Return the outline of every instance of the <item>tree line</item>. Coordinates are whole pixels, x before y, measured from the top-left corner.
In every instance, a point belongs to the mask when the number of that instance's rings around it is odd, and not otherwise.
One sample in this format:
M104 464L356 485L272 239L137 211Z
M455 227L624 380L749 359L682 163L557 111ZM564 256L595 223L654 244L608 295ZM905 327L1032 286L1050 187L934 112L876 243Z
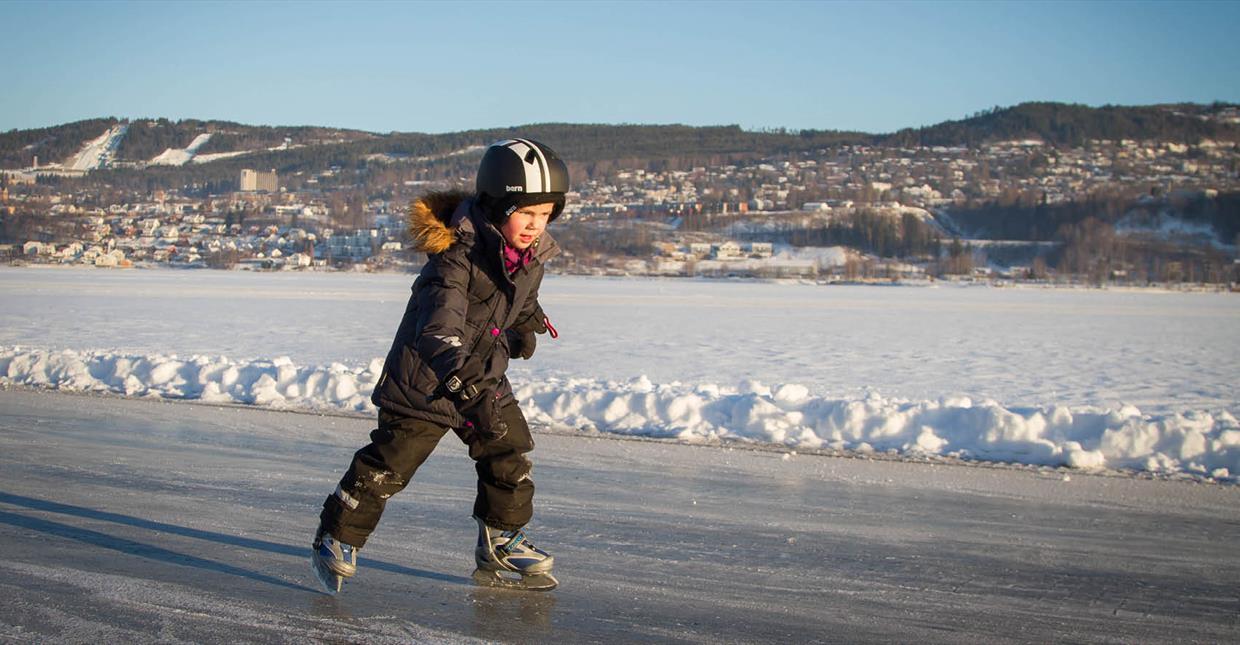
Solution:
M969 236L987 239L1035 241L1063 240L1063 230L1092 218L1113 226L1126 218L1135 223L1155 223L1162 214L1171 214L1189 222L1196 222L1212 228L1217 234L1220 242L1232 243L1240 233L1240 192L1226 192L1211 196L1203 192L1181 192L1166 194L1157 188L1147 192L1128 192L1116 190L1097 191L1063 203L1049 204L1038 196L1014 193L970 207L958 207L950 210L951 219L961 226Z
M844 216L818 222L807 226L790 220L774 225L773 230L765 229L759 232L744 232L735 236L745 240L782 242L799 247L847 246L881 257L919 259L936 258L942 253L943 237L935 227L911 213L903 213L898 216L883 214L874 209L860 208ZM728 228L716 218L715 228L722 230Z
M1110 140L1128 139L1170 141L1194 144L1206 139L1240 141L1240 129L1231 124L1201 118L1235 105L1219 103L1206 106L1187 104L1167 106L1105 106L1097 108L1082 105L1045 102L1030 102L1007 108L995 108L958 121L950 121L927 127L901 130L883 139L883 144L903 147L932 146L976 145L984 142L1036 138L1053 145L1075 147L1091 139Z

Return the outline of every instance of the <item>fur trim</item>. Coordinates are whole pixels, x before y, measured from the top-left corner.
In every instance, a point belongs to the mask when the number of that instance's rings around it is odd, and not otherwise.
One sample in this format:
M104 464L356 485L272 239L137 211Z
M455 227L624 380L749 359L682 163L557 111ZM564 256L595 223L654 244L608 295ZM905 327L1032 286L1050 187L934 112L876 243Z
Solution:
M430 192L412 202L408 213L409 235L416 250L430 254L437 254L447 250L456 240L456 231L449 226L451 216L461 202L471 197L470 193L458 190Z

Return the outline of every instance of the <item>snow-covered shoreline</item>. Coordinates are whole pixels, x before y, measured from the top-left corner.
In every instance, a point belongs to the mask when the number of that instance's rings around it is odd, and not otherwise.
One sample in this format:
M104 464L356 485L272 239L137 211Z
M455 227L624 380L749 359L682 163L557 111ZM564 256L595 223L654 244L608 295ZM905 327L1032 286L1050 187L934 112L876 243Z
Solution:
M669 439L687 443L744 442L813 450L827 449L860 453L885 452L907 457L936 456L1093 470L1114 469L1195 476L1233 482L1240 473L1240 423L1226 410L1149 415L1132 406L1109 409L1052 405L1039 408L1006 407L998 401L955 397L917 401L885 397L875 391L854 399L831 399L815 395L803 384L783 384L772 387L750 380L733 387L714 384L653 383L643 375L627 382L553 378L517 386L517 394L531 423L556 429ZM0 382L68 391L101 392L132 396L250 405L285 410L358 413L374 412L369 397L382 367L380 358L358 368L336 363L324 366L299 366L287 357L245 362L217 356L127 355L105 352L54 351L10 347L0 348Z
M561 333L557 341L541 336L533 360L513 362L509 373L531 422L543 428L690 443L759 446L775 449L905 456L1109 469L1235 480L1240 473L1240 398L1240 301L1228 294L1056 289L842 287L718 280L547 277L539 299ZM408 298L413 276L392 274L49 270L0 269L0 384L337 414L372 415L369 396Z
M762 285L796 285L843 288L854 287L883 287L917 289L975 289L1169 294L1240 294L1240 290L1230 285L1201 283L1099 284L1077 281L989 279L964 277L953 279L877 278L849 280L843 279L737 276L720 277L704 275L684 276L655 273L615 275L596 275L577 273L562 273L552 270L548 275L562 278L607 281L633 281L718 284L724 283ZM181 266L144 262L139 262L130 267L121 268L86 265L39 263L21 263L7 267L0 265L0 270L73 271L96 272L103 275L123 274L127 272L150 273L221 275L314 276L346 276L355 275L415 278L417 273L404 270L347 270L315 268L259 271L249 267L219 269L197 266Z

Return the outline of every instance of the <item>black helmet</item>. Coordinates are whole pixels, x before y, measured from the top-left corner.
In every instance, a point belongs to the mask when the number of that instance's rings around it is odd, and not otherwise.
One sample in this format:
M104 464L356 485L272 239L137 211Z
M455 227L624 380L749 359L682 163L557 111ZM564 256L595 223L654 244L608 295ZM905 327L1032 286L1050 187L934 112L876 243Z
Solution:
M497 225L502 224L514 210L529 205L548 202L556 204L550 219L555 219L563 209L569 182L567 167L550 147L531 139L507 139L490 144L483 156L477 175L476 190L479 203L487 210L491 221Z

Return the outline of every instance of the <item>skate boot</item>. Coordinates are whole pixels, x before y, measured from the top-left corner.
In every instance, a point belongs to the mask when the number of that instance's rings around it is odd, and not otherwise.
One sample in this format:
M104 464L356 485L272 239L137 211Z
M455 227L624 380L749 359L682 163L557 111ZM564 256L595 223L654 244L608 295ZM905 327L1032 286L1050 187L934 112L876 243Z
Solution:
M333 595L341 591L343 580L356 574L357 567L357 548L339 541L320 527L316 533L312 547L312 568L324 591Z
M521 530L503 531L487 526L480 518L475 518L479 527L479 533L475 556L477 568L473 574L474 580L478 585L540 591L549 591L557 586L558 582L551 574L554 561L552 556L534 546Z

